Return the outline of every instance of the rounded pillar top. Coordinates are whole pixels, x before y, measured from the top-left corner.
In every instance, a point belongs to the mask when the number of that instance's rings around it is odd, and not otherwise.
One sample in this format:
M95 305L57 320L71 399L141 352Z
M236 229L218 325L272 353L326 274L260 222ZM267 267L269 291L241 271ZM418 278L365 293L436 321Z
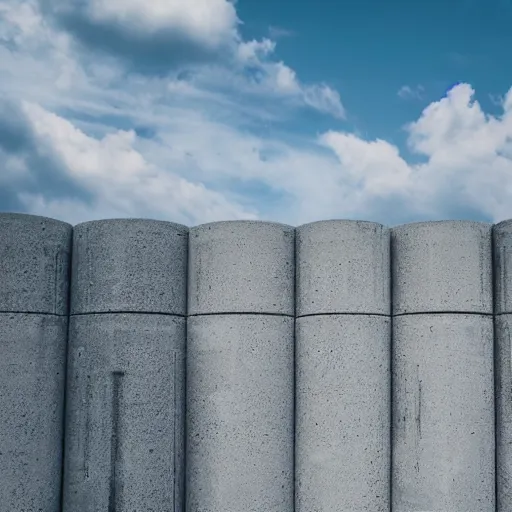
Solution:
M67 223L46 217L20 213L0 213L0 312L19 312L64 315L68 315L68 301L70 257L73 226Z
M488 223L469 221L431 221L405 224L391 229L393 309L393 314L448 312L491 314L493 310L492 289L492 258L491 241L492 225Z
M109 312L132 312L186 315L186 287L188 227L167 221L144 219L108 219L82 223L75 226L73 240L73 256L71 298L71 313L76 314Z
M495 273L495 314L512 313L512 218L501 222L494 225L493 232L494 265Z
M320 314L353 313L390 315L390 248L389 229L381 224L366 221L348 220L328 220L306 224L297 228L296 235L297 259L297 316Z
M190 229L189 244L188 308L190 315L224 313L261 313L294 315L294 256L295 228L279 223L259 221L223 221L200 225Z

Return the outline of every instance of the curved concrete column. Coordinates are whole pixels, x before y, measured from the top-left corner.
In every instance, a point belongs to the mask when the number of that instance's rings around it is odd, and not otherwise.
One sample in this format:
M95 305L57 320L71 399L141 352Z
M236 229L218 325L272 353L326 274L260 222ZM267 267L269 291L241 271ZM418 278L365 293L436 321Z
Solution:
M62 469L63 418L68 311L68 289L72 226L56 220L31 215L2 213L0 217L0 512L27 511L60 512Z
M495 273L495 339L496 355L495 359L496 381L496 446L497 512L505 512L512 509L512 495L510 491L512 484L512 348L511 334L512 324L512 220L507 220L493 226L494 269Z
M297 302L296 341L296 477L295 501L297 512L354 510L389 511L390 475L390 347L391 340L390 315L390 289L389 230L382 225L368 222L338 220L317 222L297 227Z
M293 480L294 288L294 228L280 224L250 221L231 221L203 225L190 229L189 264L189 303L187 369L187 512L206 510L210 512L293 512Z
M493 348L491 224L465 221L438 221L403 225L392 229L393 341L392 509L396 512L448 511L453 512L493 512L495 508L495 462Z
M67 389L65 461L64 470L64 512L95 512L99 510L154 510L160 512L182 511L184 504L184 438L186 311L186 281L188 228L174 223L141 219L114 219L80 224L74 228L73 260Z

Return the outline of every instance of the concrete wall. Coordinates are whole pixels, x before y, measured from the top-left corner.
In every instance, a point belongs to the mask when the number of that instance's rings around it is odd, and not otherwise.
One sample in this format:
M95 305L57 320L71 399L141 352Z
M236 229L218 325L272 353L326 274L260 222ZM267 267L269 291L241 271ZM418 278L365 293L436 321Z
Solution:
M248 221L217 222L190 228L169 222L135 219L93 221L73 226L44 217L4 213L0 215L0 512L388 512L510 512L512 508L512 342L512 220L493 225L466 221L423 222L394 227L360 221L320 221L295 228L277 223Z

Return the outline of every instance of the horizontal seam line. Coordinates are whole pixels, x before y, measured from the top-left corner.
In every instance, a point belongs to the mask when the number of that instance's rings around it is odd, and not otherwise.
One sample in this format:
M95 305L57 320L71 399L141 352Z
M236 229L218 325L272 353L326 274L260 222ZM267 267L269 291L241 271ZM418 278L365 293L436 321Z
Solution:
M268 316L277 316L282 317L295 318L295 315L280 313L258 312L215 312L211 313L198 313L186 315L189 317L206 316L234 315L247 315Z
M390 314L376 313L349 312L333 312L331 313L315 313L309 314L299 315L295 318L301 318L317 316L352 316L350 315L357 316L371 316L386 317L388 318L392 316Z
M157 312L135 311L91 311L93 312L74 313L70 314L70 317L91 315L95 315L118 314L125 314L146 315L152 315L171 316L183 318L186 318L186 315L164 312Z
M66 314L53 313L47 312L27 311L5 311L1 310L0 314L17 314L38 315L54 316L59 317L67 317L70 315Z
M411 312L392 314L393 317L407 316L418 315L429 315L442 314L461 315L465 315L488 316L494 316L494 313L486 313L470 311L427 311L425 312Z

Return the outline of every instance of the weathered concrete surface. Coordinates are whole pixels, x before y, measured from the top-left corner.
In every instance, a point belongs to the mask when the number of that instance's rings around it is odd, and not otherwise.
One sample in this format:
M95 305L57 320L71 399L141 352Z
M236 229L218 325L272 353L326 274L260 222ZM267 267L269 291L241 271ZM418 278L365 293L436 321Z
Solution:
M496 468L497 490L497 512L507 512L512 510L512 370L512 343L511 339L512 325L512 314L504 314L496 316L495 323L495 346L496 354L495 358L496 364L495 368L496 416Z
M495 320L495 338L496 426L496 468L497 490L497 512L508 512L512 509L512 357L511 331L512 327L512 295L512 221L508 220L495 225L493 231L495 286L494 306L496 315Z
M294 315L295 311L294 300L294 258L295 228L282 224L257 221L228 221L206 224L191 228L189 240L189 258L188 315L220 313L266 313Z
M317 222L300 226L296 233L296 282L297 304L296 339L296 424L295 445L296 469L295 510L299 512L372 511L389 511L390 477L390 317L390 285L390 245L389 230L380 224L357 221L334 220Z
M440 312L451 312L492 314L493 309L492 294L492 273L491 224L467 221L438 221L406 224L391 229L393 299L393 314Z
M289 317L264 315L213 315L188 318L187 375L187 469L186 512L293 512L294 404L294 319Z
M299 227L296 232L297 262L297 316L318 314L343 313L390 314L390 242L389 229L379 224L363 221L336 220L310 223Z
M17 312L44 313L60 315L68 315L68 296L72 225L45 217L13 213L0 213L0 312Z
M44 217L12 213L0 213L0 512L22 511L27 512L60 512L60 502L66 348L67 338L69 273L72 225Z
M175 512L183 510L184 434L185 319L176 316L143 314L97 314L71 317L70 322L67 388L66 433L64 477L64 512L120 511Z
M67 316L12 313L0 313L0 512L60 512L60 506L65 368L66 358Z
M296 512L329 512L348 511L389 512L390 486L390 318L383 316L349 315L328 315L298 318L296 325L296 503Z
M74 229L71 304L71 314L114 312L160 313L186 315L186 301L188 230L186 226L169 222L144 219L109 219L78 224Z
M507 220L493 226L493 239L494 261L495 280L494 301L495 313L498 314L512 313L512 220Z
M393 452L392 475L392 512L495 512L495 444L494 421L493 336L493 320L491 316L455 314L400 315L393 319L393 411L392 448Z

